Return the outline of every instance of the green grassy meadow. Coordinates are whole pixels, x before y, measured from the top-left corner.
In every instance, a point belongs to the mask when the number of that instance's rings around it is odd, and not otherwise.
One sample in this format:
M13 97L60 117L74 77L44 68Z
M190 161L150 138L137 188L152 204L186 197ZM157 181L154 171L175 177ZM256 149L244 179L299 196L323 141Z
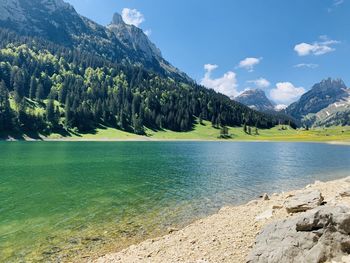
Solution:
M71 133L67 136L63 137L57 133L44 138L45 139L81 140L99 140L103 141L116 140L222 140L220 137L220 129L212 127L211 123L205 120L202 124L197 123L191 131L187 132L177 132L166 130L154 131L146 128L146 135L142 136L108 127L103 127L99 128L93 133L86 134L76 133ZM304 141L311 141L319 142L328 141L345 141L350 142L350 127L339 127L317 128L308 130L300 129L295 130L285 126L277 126L271 129L258 130L258 135L255 134L255 128L252 127L252 135L245 133L242 127L229 127L230 138L226 139L228 141Z

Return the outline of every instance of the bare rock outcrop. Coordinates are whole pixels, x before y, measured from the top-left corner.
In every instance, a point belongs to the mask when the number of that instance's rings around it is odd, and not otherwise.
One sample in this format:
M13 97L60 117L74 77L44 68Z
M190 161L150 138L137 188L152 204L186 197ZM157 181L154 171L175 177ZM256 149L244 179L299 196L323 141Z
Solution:
M288 213L292 213L305 212L305 211L313 209L321 205L324 199L320 192L321 191L315 190L311 191L305 191L297 193L295 196L290 197L286 200L284 205Z
M313 262L317 263L326 262L347 262L350 252L350 207L346 206L322 206L297 216L267 225L258 236L254 247L247 259L247 263L306 263Z

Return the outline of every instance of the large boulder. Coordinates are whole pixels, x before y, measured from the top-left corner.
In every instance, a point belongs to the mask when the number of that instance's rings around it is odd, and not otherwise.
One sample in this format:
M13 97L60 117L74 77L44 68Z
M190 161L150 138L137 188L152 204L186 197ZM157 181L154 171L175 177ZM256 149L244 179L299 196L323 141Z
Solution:
M348 262L343 260L349 257L350 251L350 207L342 206L333 207L329 206L323 206L279 222L273 223L267 226L258 236L254 247L247 259L248 263L305 263L338 262Z
M305 211L313 209L321 205L324 199L320 192L318 190L315 190L311 191L305 191L297 193L295 196L289 198L285 201L284 205L288 213L292 213L305 212Z

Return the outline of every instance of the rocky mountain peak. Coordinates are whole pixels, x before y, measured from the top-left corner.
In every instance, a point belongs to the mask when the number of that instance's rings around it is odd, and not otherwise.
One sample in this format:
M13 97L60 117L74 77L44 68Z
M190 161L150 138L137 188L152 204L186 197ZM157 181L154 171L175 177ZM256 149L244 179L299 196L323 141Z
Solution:
M330 119L334 113L339 115L341 108L344 108L344 111L349 112L348 107L350 99L350 92L347 88L343 80L339 79L333 79L329 78L323 80L319 83L316 84L307 92L296 102L292 104L286 109L286 113L301 121L303 124L312 125L317 121L319 125L324 122L325 119ZM323 120L320 120L322 116Z
M242 94L235 98L235 100L253 109L260 111L273 111L274 109L274 105L267 97L264 91L260 89L251 89L244 91Z
M115 13L113 16L111 25L117 25L121 24L125 25L125 21L124 23L122 16L118 13Z
M339 90L339 91L344 90L348 89L347 88L343 80L341 79L333 79L330 78L322 80L320 83L315 84L312 88L313 90L320 91Z
M127 46L129 48L136 50L141 50L150 58L154 57L159 58L163 57L160 50L150 41L148 37L143 31L143 30L133 25L126 24L123 20L122 16L118 13L114 13L111 24L108 27L109 30L113 32L120 42Z

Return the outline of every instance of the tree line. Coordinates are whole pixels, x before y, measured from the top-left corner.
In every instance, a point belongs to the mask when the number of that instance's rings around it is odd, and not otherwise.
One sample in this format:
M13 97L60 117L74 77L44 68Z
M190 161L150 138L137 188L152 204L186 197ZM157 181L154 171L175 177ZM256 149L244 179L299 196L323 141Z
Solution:
M21 38L11 32L1 30L0 37L0 131L5 132L15 131L48 133L70 129L85 132L92 131L100 125L104 125L139 134L144 134L145 127L153 129L169 129L175 131L188 131L192 129L196 119L211 121L216 127L231 126L239 126L245 123L252 126L262 128L269 128L280 122L280 118L257 112L231 100L223 95L193 83L174 78L165 77L145 69L141 65L121 64L114 64L98 56L58 46L52 43L30 38Z

